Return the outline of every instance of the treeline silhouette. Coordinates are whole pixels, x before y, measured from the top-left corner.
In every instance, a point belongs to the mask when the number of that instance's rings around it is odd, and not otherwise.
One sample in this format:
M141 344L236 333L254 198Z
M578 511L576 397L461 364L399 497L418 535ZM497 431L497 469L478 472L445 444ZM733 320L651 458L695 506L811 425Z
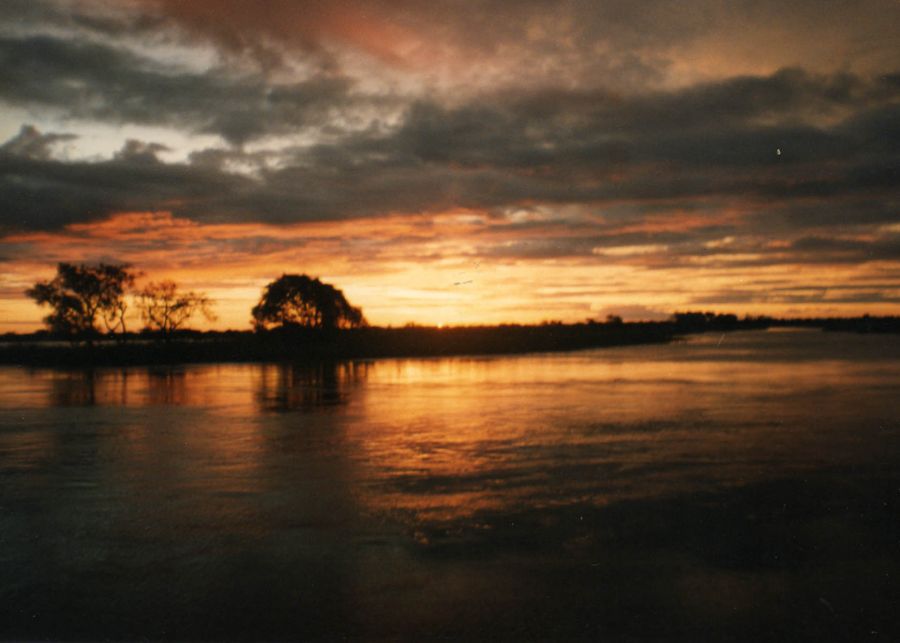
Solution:
M692 312L676 312L671 319L677 333L760 329L775 327L819 328L826 331L834 331L864 333L900 333L900 316L871 316L867 314L859 317L833 318L778 318L766 316L747 316L740 318L733 314L719 314L712 312Z
M519 353L574 350L598 347L667 342L678 336L696 333L762 329L772 327L800 327L849 332L900 332L900 317L884 317L780 319L767 317L738 317L729 314L677 313L670 320L657 322L624 322L616 318L601 322L593 320L571 324L552 322L536 325L511 324L441 328L424 326L339 328L329 329L290 326L254 331L200 331L187 329L174 331L164 340L155 332L132 332L88 345L68 342L48 331L25 334L6 334L0 342L0 362L31 365L64 366L269 361L313 362L329 360Z
M394 328L373 326L347 329L326 329L291 327L252 331L176 331L164 342L151 335L136 333L88 345L59 341L52 333L40 332L29 335L7 335L0 349L0 362L45 365L77 366L86 363L97 365L254 361L311 361L389 357L444 356L471 354L496 354L572 350L584 348L670 341L674 334L674 327L665 321L621 324L602 323L476 326L445 328L411 326Z
M900 333L900 316L877 316L863 315L862 317L846 318L820 318L785 320L784 325L819 327L826 331L839 332L871 333Z
M513 324L443 328L410 325L400 328L370 327L360 309L351 305L341 290L306 275L283 275L266 286L251 314L254 331L198 331L185 328L192 317L199 314L214 320L213 301L203 293L180 290L173 281L151 282L138 291L133 287L139 274L124 264L79 265L59 263L55 278L37 283L24 294L52 310L44 320L48 329L27 335L7 333L0 344L0 363L70 366L232 361L316 361L337 359L515 353L570 350L597 347L671 341L674 336L694 333L757 329L773 326L798 326L857 332L900 332L900 317L864 317L848 319L780 319L696 311L677 312L667 321L625 323L619 316L570 324L554 321L536 325ZM130 304L137 307L145 327L137 333L126 329L126 314Z

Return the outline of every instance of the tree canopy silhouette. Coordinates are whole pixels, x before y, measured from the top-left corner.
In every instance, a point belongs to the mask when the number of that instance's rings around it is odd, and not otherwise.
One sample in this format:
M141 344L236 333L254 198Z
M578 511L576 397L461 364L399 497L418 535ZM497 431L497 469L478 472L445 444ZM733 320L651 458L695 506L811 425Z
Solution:
M89 340L100 331L97 326L99 320L103 321L107 331L125 332L125 315L127 308L125 297L126 291L134 282L135 276L126 264L101 264L94 265L58 263L56 276L52 280L39 282L25 292L26 296L32 298L40 305L50 306L54 311L43 320L52 331L71 336L84 336Z
M351 305L340 290L315 278L311 278L306 275L291 275L285 274L265 287L259 303L252 309L254 327L259 330L272 326L328 329L339 328L355 328L365 326L366 322L360 309Z
M193 291L179 292L176 283L170 280L148 283L137 295L137 304L146 327L151 330L161 332L164 338L168 340L172 332L180 328L192 317L197 313L201 313L205 318L211 321L216 318L211 309L212 301L203 293L198 293Z

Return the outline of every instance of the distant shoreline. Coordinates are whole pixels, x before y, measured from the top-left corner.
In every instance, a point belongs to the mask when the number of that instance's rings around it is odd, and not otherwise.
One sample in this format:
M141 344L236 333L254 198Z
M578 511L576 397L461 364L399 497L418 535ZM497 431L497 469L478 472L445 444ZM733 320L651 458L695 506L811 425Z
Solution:
M701 332L722 332L780 327L817 328L828 331L900 333L900 318L869 318L809 320L736 319L733 315L707 318L687 316L673 321L623 323L619 321L600 323L521 325L440 328L415 326L398 328L371 327L345 330L285 329L262 332L240 331L213 332L183 331L165 341L161 337L147 334L132 334L114 339L105 338L90 345L68 341L45 333L26 335L7 335L0 340L0 364L47 367L117 366L231 362L313 362L360 359L515 354L570 351L583 349L669 342L679 336Z
M182 333L168 342L139 336L130 337L124 341L104 340L91 346L61 342L58 338L22 339L6 342L0 349L0 364L36 366L78 367L230 362L314 362L334 360L410 357L434 357L568 351L597 347L669 342L675 335L673 325L664 323L615 325L597 324L439 328L416 327L402 328L370 328L324 331L301 329L268 332Z

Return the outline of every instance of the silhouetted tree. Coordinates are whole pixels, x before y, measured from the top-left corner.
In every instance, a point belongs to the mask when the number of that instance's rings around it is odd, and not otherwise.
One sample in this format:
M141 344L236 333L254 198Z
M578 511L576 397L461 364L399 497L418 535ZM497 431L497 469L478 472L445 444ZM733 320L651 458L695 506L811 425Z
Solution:
M164 338L168 341L172 332L178 329L197 313L201 314L208 320L212 321L216 318L211 309L213 303L205 294L192 291L184 292L179 292L176 283L170 280L166 280L157 283L153 282L147 284L137 295L137 304L140 310L143 321L148 329L161 332Z
M85 337L89 343L98 332L98 318L104 322L107 331L125 333L125 315L127 308L125 293L134 282L135 276L125 264L100 264L94 265L58 263L57 274L52 280L39 282L24 293L41 305L50 306L54 311L43 320L52 331L75 337Z
M284 327L295 326L330 329L337 328L354 328L365 326L366 322L360 309L350 305L341 291L317 279L302 275L289 275L285 274L265 287L259 303L252 309L253 324L258 330L277 325Z

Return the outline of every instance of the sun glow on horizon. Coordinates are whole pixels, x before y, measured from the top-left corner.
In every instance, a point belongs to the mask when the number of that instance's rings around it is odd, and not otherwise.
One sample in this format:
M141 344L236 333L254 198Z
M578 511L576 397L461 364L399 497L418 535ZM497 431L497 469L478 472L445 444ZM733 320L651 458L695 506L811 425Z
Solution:
M897 313L897 305L890 301L861 303L846 300L836 282L858 290L885 281L892 264L832 265L814 275L799 275L792 264L759 266L754 272L759 285L745 282L739 289L732 288L741 263L753 258L752 253L719 254L741 244L733 236L708 244L709 255L668 266L670 247L660 244L611 246L601 253L588 246L583 254L529 258L505 255L511 233L523 243L537 243L544 230L539 227L535 238L530 220L524 228L466 210L432 217L424 227L420 216L390 215L361 230L353 220L276 226L250 223L197 223L167 213L124 213L92 223L74 224L59 232L20 233L7 238L17 249L17 261L7 263L0 280L0 332L37 330L44 312L22 294L38 279L52 277L56 262L126 261L141 273L139 283L171 278L184 289L204 291L215 301L216 322L193 321L194 328L249 329L251 309L266 284L284 273L308 273L340 288L354 305L360 306L370 323L383 326L413 323L437 327L508 323L575 322L617 314L628 320L663 319L677 310L708 309L739 314L786 316L843 316ZM133 330L141 325L135 312L128 321Z

